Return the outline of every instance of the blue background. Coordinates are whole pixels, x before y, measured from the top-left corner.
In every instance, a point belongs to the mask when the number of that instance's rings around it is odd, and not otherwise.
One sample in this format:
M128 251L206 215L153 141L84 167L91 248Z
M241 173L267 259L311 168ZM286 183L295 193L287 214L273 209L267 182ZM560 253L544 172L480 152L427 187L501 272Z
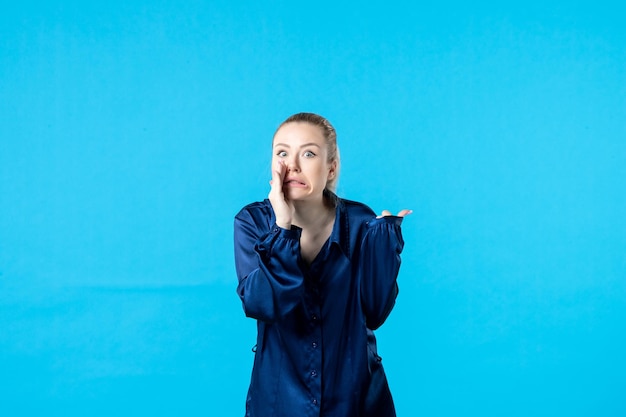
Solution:
M5 2L0 13L0 416L147 415L242 416L253 355L255 324L244 316L237 296L232 251L232 217L244 204L264 198L268 191L271 137L277 125L292 112L311 111L326 115L338 130L343 165L338 194L368 204L377 211L413 208L403 227L406 240L397 306L377 337L400 416L626 416L626 121L626 23L621 2L522 2L504 5L494 2L316 2L305 5L274 1L160 1L142 2Z

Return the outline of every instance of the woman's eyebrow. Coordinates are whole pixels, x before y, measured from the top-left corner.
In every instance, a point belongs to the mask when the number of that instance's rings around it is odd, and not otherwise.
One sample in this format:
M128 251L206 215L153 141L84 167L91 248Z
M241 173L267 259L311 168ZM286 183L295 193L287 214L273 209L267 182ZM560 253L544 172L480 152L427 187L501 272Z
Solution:
M317 143L309 142L311 143L306 143L300 146L300 148L303 148L309 146L314 146L320 148L322 148ZM277 143L273 146L276 147L281 146L283 147L290 148L290 145L283 143Z
M320 148L320 147L321 146L316 143L311 142L309 143L303 144L303 145L299 147L302 148L309 146L314 146Z

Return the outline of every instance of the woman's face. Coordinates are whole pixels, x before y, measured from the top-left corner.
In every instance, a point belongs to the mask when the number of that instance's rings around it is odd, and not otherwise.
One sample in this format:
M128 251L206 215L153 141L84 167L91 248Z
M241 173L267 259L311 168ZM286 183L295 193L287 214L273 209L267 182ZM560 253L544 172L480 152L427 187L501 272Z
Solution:
M273 169L279 169L280 160L285 164L286 170L283 180L283 192L288 200L315 200L321 198L328 180L335 175L336 162L328 163L326 142L320 127L304 122L292 122L284 125L277 131L274 138L272 163Z

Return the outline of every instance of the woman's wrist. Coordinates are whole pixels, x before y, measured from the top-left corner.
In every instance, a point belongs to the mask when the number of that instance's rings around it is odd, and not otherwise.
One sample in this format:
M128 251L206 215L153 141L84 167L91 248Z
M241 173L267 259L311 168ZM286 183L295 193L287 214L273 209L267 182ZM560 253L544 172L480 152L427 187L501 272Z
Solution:
M291 220L286 220L276 219L276 224L277 226L287 230L290 230L292 225Z

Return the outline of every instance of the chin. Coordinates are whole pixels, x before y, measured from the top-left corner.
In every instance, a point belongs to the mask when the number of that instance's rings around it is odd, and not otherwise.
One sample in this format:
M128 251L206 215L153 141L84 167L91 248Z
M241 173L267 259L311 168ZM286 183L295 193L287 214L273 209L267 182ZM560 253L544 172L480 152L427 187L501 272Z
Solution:
M288 200L295 201L307 200L307 195L302 194L304 193L292 192L287 192L286 194L285 192L285 196Z
M313 202L323 198L322 192L318 195L312 194L308 192L291 192L289 193L285 193L286 198L292 201L297 202Z

